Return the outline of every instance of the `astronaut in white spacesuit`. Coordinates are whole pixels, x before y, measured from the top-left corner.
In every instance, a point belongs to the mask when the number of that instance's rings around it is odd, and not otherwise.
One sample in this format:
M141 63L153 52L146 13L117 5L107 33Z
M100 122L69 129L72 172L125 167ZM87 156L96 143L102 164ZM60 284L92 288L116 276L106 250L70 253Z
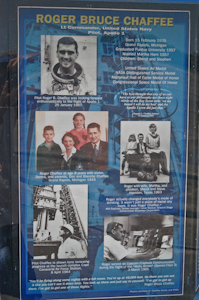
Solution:
M94 95L94 88L95 84L93 82L92 78L84 73L82 66L76 63L79 53L78 52L78 46L76 41L72 37L68 36L62 38L58 40L57 46L57 50L56 54L59 62L53 66L51 72L47 72L42 75L42 82L41 80L42 86L42 94L53 95Z

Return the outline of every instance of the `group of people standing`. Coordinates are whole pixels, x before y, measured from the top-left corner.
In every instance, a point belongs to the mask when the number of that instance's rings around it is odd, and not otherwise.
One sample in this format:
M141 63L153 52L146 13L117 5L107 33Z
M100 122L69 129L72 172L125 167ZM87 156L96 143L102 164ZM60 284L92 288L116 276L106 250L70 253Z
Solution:
M137 175L137 179L140 181L157 181L157 176L160 172L160 164L161 166L161 170L164 175L170 175L167 166L167 158L165 152L161 150L160 145L160 137L157 132L157 126L154 124L150 124L149 129L150 132L146 135L145 143L144 140L144 135L141 133L138 134L138 142L137 142L135 134L130 134L125 150L121 153L124 155L122 163L122 170L121 175L124 175L125 166L128 162L128 170L126 173L130 172L130 177L133 170Z
M89 123L86 130L85 125L85 118L84 114L80 113L76 113L73 117L73 123L75 128L70 131L65 133L62 138L62 143L66 150L62 152L61 148L58 144L53 141L55 134L53 126L49 125L44 127L43 134L45 141L38 147L37 152L37 171L45 171L49 172L55 170L106 170L108 167L108 143L100 139L101 135L101 131L99 123Z

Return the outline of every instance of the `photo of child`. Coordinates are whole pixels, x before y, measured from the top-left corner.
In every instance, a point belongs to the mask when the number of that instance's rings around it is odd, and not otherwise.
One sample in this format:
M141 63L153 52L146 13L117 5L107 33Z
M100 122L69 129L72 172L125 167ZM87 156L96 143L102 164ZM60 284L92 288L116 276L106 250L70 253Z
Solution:
M77 140L76 149L79 150L85 144L89 142L89 139L87 133L87 129L85 129L85 117L83 113L76 113L73 117L74 130L73 128L70 132L71 133L77 138Z
M159 162L160 164L162 169L161 169L164 174L169 175L169 173L167 167L167 158L165 152L161 150L160 145L160 136L157 132L157 126L153 123L149 125L149 129L150 133L147 134L146 139L147 153L150 153L155 165L155 167L159 175Z
M144 154L143 157L144 162L142 163L140 167L140 172L139 170L137 179L140 181L156 181L157 179L157 177L155 173L155 169L154 165L151 161L151 157L150 154Z
M136 152L137 148L137 144L135 134L131 134L129 137L128 141L126 145L126 147L124 151L122 153L124 156L122 164L122 171L121 175L125 175L124 174L125 163L129 161L131 159L132 155L138 153Z
M38 146L37 151L37 170L40 171L46 171L48 172L52 170L57 170L61 168L62 154L61 156L62 151L59 145L52 140L55 136L54 127L49 125L44 127L43 132L43 137L45 140L43 143Z

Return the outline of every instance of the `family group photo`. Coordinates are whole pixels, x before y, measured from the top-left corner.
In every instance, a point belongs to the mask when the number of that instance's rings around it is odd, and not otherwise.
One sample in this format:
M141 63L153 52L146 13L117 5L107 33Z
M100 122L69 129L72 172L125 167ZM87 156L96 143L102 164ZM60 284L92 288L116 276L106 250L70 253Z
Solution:
M120 171L120 183L152 182L161 182L165 183L169 182L170 166L170 138L171 126L170 121L121 121L121 149L120 164L121 162Z
M65 112L43 111L37 111L35 116L36 124L35 133L36 131L36 170L48 172L56 170L108 170L108 112L79 112L71 111Z

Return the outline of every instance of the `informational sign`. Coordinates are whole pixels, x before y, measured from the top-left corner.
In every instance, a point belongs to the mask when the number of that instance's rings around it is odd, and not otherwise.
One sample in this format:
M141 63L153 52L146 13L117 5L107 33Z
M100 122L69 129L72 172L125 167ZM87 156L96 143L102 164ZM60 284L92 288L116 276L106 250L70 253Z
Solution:
M64 299L79 298L88 299L169 295L183 295L185 211L186 207L186 174L189 58L189 12L183 11L122 10L112 9L20 7L18 12L19 52L20 140L20 197L21 219L21 299Z
M196 291L198 292L199 283L199 193L198 191L197 200L197 224L196 222L197 226L197 230L196 233L197 231L196 247L196 270L195 268L196 273L195 275ZM199 162L198 157L199 159L199 152L197 156L197 161L199 167ZM196 300L199 296L199 292L198 294L197 292Z

